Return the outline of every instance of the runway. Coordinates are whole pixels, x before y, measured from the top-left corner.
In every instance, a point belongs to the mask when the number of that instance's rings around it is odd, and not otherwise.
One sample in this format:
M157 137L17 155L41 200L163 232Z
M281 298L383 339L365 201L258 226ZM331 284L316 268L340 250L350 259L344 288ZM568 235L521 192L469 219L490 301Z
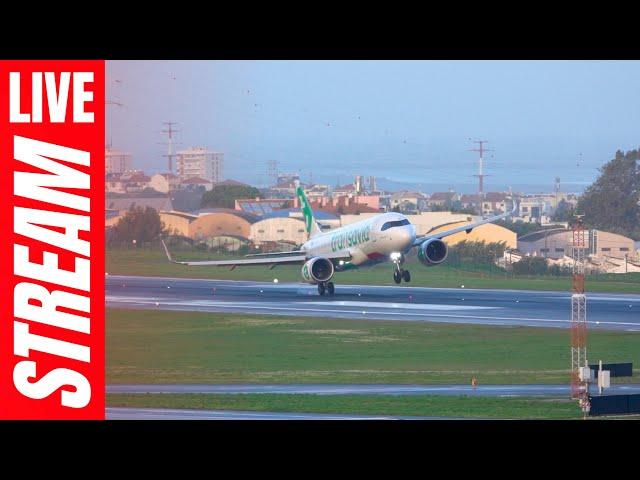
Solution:
M329 395L392 395L396 396L419 395L441 395L456 396L463 395L487 397L562 397L571 395L569 384L494 385L480 385L474 388L469 385L446 385L340 384L271 384L203 385L182 384L126 385L107 385L107 393L130 394L145 394L149 393L164 394L302 394ZM606 390L606 394L633 394L640 393L640 384L617 384ZM592 393L596 393L598 388L592 388Z
M336 295L320 297L315 286L291 283L283 284L259 282L124 276L106 276L106 303L109 307L208 312L224 312L362 319L462 323L507 326L551 327L568 328L570 316L570 292L563 292L475 289L428 288L399 286L384 286L336 285ZM588 293L587 308L590 329L598 329L640 332L640 295Z
M450 420L455 418L396 416L336 414L271 412L216 410L192 410L174 409L106 407L106 416L107 420Z

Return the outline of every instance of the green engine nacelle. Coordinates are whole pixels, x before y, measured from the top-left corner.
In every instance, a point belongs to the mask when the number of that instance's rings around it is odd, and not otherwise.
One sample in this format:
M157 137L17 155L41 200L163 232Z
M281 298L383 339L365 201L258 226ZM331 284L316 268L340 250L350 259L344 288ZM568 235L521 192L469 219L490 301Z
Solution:
M301 271L303 280L308 283L315 284L329 281L332 277L334 273L334 267L332 262L328 259L321 257L316 257L307 261L303 266Z
M448 254L448 247L441 239L431 239L424 242L418 249L417 255L419 260L423 265L430 266L434 266L444 262Z

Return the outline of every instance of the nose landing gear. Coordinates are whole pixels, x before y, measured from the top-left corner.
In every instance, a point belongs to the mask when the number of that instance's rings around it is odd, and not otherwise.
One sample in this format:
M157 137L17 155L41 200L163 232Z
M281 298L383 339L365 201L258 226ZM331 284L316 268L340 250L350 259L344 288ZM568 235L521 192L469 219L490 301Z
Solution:
M405 282L409 283L411 280L411 276L409 271L407 270L403 270L402 273L402 277Z
M334 295L335 291L335 287L333 282L319 282L318 285L318 291L319 295L324 296L326 292L330 295Z
M396 284L400 284L403 280L407 283L411 281L411 276L409 271L399 268L394 271L393 276L394 281Z
M393 255L392 259L395 265L395 269L393 275L394 282L399 285L403 280L408 283L411 279L410 272L401 268L401 266L404 262L404 258L400 255Z

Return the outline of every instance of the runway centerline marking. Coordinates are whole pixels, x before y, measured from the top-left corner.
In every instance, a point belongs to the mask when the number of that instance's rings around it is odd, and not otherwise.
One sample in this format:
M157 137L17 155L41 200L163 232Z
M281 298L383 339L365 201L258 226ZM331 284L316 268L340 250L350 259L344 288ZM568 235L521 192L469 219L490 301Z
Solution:
M362 312L351 310L307 308L298 308L286 306L271 307L269 306L256 306L248 303L228 302L211 302L185 301L179 302L163 301L161 306L194 307L198 306L222 309L227 308L241 308L255 310L292 311L319 313L338 313L353 314ZM551 323L570 323L570 319L550 319L519 317L497 317L473 315L461 315L435 313L401 312L370 311L369 313L375 315L390 315L412 317L429 317L470 319L500 321L506 320ZM125 299L115 300L116 302L146 305L155 305L156 300L150 301L146 299L142 300L131 300L131 296ZM637 326L637 323L627 322L599 321L600 325L606 324L615 325L626 325ZM595 324L594 320L587 322L590 324Z
M358 307L381 308L411 309L428 310L469 310L492 309L498 309L504 307L494 307L462 305L434 304L408 303L390 303L372 302L350 301L332 301L328 302L312 301L307 302L294 302L299 305L335 305L349 307L349 306Z

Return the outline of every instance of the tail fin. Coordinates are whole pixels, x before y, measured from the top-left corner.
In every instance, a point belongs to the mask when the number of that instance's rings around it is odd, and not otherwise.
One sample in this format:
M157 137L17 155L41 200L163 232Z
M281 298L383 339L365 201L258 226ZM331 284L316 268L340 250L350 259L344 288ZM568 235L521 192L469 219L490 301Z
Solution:
M301 186L297 186L296 193L300 202L301 207L304 217L306 230L309 238L313 237L321 233L321 229L315 220L313 212Z

